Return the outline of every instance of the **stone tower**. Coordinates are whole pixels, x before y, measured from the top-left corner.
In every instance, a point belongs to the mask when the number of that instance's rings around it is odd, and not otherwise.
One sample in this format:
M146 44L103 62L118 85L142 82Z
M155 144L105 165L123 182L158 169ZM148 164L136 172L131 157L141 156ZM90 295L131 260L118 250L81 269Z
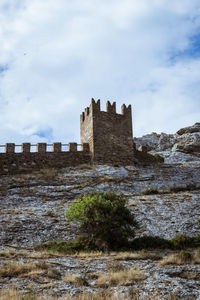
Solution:
M89 107L87 107L80 117L81 143L89 143L89 146L92 162L107 163L133 164L134 150L133 144L132 127L132 121L131 104L127 108L124 103L121 108L121 114L116 113L116 104L115 102L112 104L108 101L106 105L106 111L101 111L100 106L100 99L96 103L93 98Z

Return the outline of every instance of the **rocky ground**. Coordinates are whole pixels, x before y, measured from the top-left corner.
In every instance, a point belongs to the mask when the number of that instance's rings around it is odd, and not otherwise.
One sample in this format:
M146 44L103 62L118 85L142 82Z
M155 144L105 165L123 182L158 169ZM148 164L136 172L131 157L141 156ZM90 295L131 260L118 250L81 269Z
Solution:
M116 258L117 254L103 255L87 255L83 257L52 255L33 252L33 246L41 242L54 240L66 240L76 236L77 228L75 224L70 224L65 217L65 212L69 205L78 195L91 191L105 191L109 190L125 194L128 200L128 205L134 214L140 226L136 236L148 235L164 237L168 239L183 233L192 236L199 234L200 230L200 157L193 153L174 151L174 143L170 147L166 146L162 148L154 145L150 150L158 153L165 158L165 163L147 167L128 166L124 167L113 167L104 165L92 167L88 166L80 166L76 168L68 168L60 170L44 170L30 174L7 176L0 177L0 229L1 242L0 257L1 261L0 274L6 263L35 264L40 263L40 267L19 276L15 275L10 277L0 275L0 288L5 289L15 287L24 292L31 291L44 294L61 296L67 293L74 294L80 292L93 292L106 289L96 283L98 274L109 273L118 262L123 267L130 268L142 274L142 279L135 279L128 283L114 284L112 288L116 292L133 294L138 292L141 298L147 295L159 294L162 300L169 294L177 295L182 299L200 299L200 262L184 264L173 264L158 266L161 259L167 255L172 255L168 251L144 255L136 254L137 258ZM180 137L197 134L196 132L188 133L182 130ZM79 279L73 282L74 276ZM137 139L138 145L143 143ZM168 141L164 144L169 145Z

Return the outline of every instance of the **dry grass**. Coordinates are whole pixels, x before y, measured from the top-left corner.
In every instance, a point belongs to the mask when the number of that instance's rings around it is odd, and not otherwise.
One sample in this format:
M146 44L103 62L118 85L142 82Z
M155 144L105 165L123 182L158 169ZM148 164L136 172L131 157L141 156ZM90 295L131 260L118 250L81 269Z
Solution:
M44 262L34 263L26 263L26 264L15 262L7 262L0 266L0 277L13 277L26 276L30 273L34 271L39 271L48 269L49 266Z
M80 164L77 168L81 170L94 170L95 169L93 165L87 164Z
M116 253L116 257L115 255L114 260L146 260L148 259L153 260L157 260L161 259L161 257L158 253L154 252L143 251L139 251L137 252L122 252Z
M68 256L78 258L84 258L88 260L106 259L121 260L145 260L149 259L153 260L157 260L161 259L161 257L158 252L147 251L141 250L142 251L130 252L111 252L107 254L101 251L85 252L81 252L74 254L70 254L66 256Z
M136 282L141 281L147 278L148 277L144 274L134 269L130 268L127 268L116 272L112 272L107 274L99 274L96 283L97 286L104 287L112 286L125 285L130 285Z
M1 251L0 252L0 257L1 259L16 258L22 258L39 259L47 259L51 257L54 257L61 256L60 254L58 255L54 254L56 253L50 254L45 252L41 252L35 253L25 251L7 250L3 250Z
M127 295L117 295L112 293L111 291L107 290L105 292L89 293L85 293L78 295L75 296L67 295L63 297L53 297L47 296L37 295L34 293L28 293L23 297L21 293L20 293L16 290L1 290L0 293L0 300L11 300L9 299L16 300L73 300L125 300L137 300L141 299L136 292L136 295L135 293L130 296L129 294ZM161 300L164 298L162 297L156 296L150 295L152 296L147 296L142 298L142 300ZM179 296L174 295L170 295L165 299L172 300L180 300Z
M198 249L192 254L191 252L185 251L183 250L176 254L173 254L165 257L159 262L158 266L163 267L161 266L172 264L176 265L191 264L196 264L200 263L200 249Z
M84 275L74 274L66 274L64 278L63 277L63 281L77 286L87 286L89 285L87 276L83 274Z
M97 259L105 257L105 253L104 253L101 251L94 251L90 252L80 252L73 255L74 254L70 255L68 255L73 257L75 258L79 258L92 259Z

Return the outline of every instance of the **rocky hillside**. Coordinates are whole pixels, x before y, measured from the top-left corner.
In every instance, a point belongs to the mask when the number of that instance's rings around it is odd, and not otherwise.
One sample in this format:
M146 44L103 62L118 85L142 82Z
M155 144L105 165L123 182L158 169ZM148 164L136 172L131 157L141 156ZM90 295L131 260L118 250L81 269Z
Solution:
M148 151L158 151L156 152L165 151L180 152L192 154L197 156L200 157L200 123L195 123L194 125L189 127L183 128L177 131L177 133L173 134L169 134L163 133L159 134L155 133L148 134L140 138L135 138L134 141L136 144L137 149L141 145L147 147Z
M1 240L0 259L0 288L8 290L15 285L22 293L26 293L31 287L32 292L46 295L64 296L67 292L71 295L83 292L83 282L85 282L84 291L89 292L105 291L106 281L103 286L97 284L100 276L108 274L115 268L134 270L136 277L120 283L113 283L112 287L115 293L131 295L138 293L141 299L145 296L159 295L161 299L168 299L169 294L178 296L170 299L200 299L200 257L186 263L180 261L177 252L160 251L159 253L145 252L138 253L101 255L69 256L61 255L36 253L33 249L34 245L46 241L67 240L76 236L77 226L68 222L65 218L65 212L71 202L79 195L91 191L105 191L112 190L126 195L128 200L128 206L134 214L140 226L136 234L137 238L145 235L156 236L168 239L180 234L185 234L189 236L196 236L200 231L200 150L200 123L196 123L194 126L182 129L173 135L163 134L159 135L154 133L135 140L137 146L142 145L147 146L149 150L159 154L165 158L165 162L144 167L140 166L113 167L105 165L90 166L82 165L76 168L66 168L59 171L54 169L45 169L35 173L9 176L1 176L0 181L0 236ZM12 264L9 270L13 268L15 264L26 266L31 264L33 269L19 275L16 272L6 277L6 264ZM164 256L176 255L169 262Z

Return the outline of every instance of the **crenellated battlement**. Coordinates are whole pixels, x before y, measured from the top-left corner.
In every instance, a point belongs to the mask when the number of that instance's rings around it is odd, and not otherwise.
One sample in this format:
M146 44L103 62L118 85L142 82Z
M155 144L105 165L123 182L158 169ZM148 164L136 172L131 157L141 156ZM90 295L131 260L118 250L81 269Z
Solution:
M73 143L66 144L58 143L49 144L45 143L40 143L32 145L29 143L24 143L21 145L16 145L13 143L8 143L5 145L0 145L0 148L5 151L0 153L0 174L11 174L25 172L29 171L38 170L42 168L61 168L69 166L74 166L86 163L90 163L89 144L85 143L81 144Z
M100 99L97 100L97 103L92 97L91 102L91 103L89 107L85 108L85 109L84 113L83 111L80 117L80 121L83 122L87 119L90 117L88 116L94 115L100 113L116 114L117 115L126 116L124 117L130 116L131 112L131 105L130 105L127 107L124 103L121 107L121 114L118 114L116 111L116 102L113 102L111 105L110 101L107 101L106 104L106 111L101 110L101 106Z
M89 152L89 144L87 143L80 144L74 143L63 144L58 142L56 143L51 144L43 143L34 144L28 143L22 143L21 145L17 145L14 143L7 143L4 145L0 145L0 148L4 148L4 152L1 152L0 155L4 153L5 154L26 153L34 153L32 152L39 153L48 153L52 152L53 153L72 152L77 152L77 151L81 152L81 151L85 152ZM15 152L16 148L21 148L21 151L19 151ZM31 148L35 147L35 151L31 151ZM50 150L49 148L50 146L51 148ZM48 150L47 149L48 146Z
M106 111L101 110L101 105L100 100L96 101L92 98L90 106L85 109L81 116L81 142L85 142L89 143L90 150L92 157L93 161L112 162L112 161L119 162L123 161L127 163L133 161L133 148L132 125L132 116L131 105L127 106L124 103L121 107L121 114L116 112L116 102L110 103L110 101L107 101L106 106Z
M134 155L132 131L132 126L131 105L127 106L124 103L121 107L121 114L116 112L116 102L111 103L107 100L106 107L106 111L101 111L101 105L100 100L95 101L92 97L91 103L80 116L81 136L81 144L74 143L64 144L58 142L53 144L41 143L31 145L31 143L22 143L20 146L13 143L8 143L4 145L0 145L0 150L3 148L4 152L0 151L0 174L9 174L37 170L43 168L61 168L69 166L76 166L80 164L95 162L100 163L117 163L126 165L127 164L132 164Z

